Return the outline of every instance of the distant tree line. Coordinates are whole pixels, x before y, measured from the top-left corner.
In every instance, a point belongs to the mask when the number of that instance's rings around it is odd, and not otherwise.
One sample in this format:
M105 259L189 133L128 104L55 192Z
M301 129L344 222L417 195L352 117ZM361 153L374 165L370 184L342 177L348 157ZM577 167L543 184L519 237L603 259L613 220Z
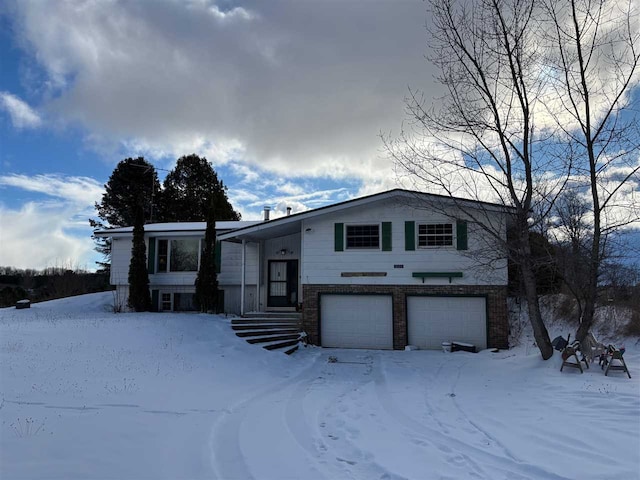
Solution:
M99 218L90 220L91 226L97 229L113 227L134 226L132 255L129 273L130 294L128 305L136 311L150 310L151 305L144 238L144 224L170 222L207 222L207 236L204 255L212 257L203 259L196 284L196 299L202 311L217 310L217 283L214 260L215 232L215 221L241 220L240 214L234 210L227 196L227 188L206 158L191 154L178 159L175 168L169 172L161 186L155 167L142 157L124 159L118 164L107 182L101 202L94 204ZM97 251L105 257L99 264L102 271L108 272L110 267L111 244L109 239L94 237Z
M64 297L110 290L109 276L103 272L96 273L78 269L74 270L58 267L50 267L42 270L28 269L21 269L0 266L0 308L14 305L18 300L29 299L33 302L44 301Z

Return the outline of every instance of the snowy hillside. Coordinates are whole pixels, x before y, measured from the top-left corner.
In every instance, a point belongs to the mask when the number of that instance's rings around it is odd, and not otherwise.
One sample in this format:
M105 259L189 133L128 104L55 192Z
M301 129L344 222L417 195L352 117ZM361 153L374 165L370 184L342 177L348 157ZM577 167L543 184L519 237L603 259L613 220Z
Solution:
M251 346L234 335L225 317L195 314L109 314L110 292L35 304L29 310L0 309L0 478L119 479L287 479L402 479L568 479L637 478L640 467L640 346L629 341L625 355L633 379L619 372L606 377L596 364L583 374L573 370L560 373L560 355L546 362L526 343L512 351L450 354L434 351L369 351L305 348L290 357ZM329 356L337 357L338 363L328 363Z

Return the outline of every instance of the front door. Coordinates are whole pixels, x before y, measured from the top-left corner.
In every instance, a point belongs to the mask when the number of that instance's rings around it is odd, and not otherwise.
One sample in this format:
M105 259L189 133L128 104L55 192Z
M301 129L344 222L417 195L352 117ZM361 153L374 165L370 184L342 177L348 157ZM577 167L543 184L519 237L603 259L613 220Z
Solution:
M269 260L269 267L268 292L267 307L295 307L298 301L297 297L298 285L298 260Z

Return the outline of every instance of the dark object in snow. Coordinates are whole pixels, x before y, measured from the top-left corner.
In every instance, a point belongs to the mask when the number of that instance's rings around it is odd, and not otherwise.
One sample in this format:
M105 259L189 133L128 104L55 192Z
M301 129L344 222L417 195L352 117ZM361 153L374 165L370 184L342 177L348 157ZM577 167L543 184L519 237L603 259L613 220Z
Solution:
M464 351L474 353L478 352L477 351L476 346L472 344L457 342L455 342L455 341L451 343L451 351L453 352L460 351Z
M566 346L562 351L562 358L563 362L560 371L562 371L565 366L571 367L579 369L581 373L584 373L581 363L581 359L577 356L580 351L580 344L578 341L574 341L571 345ZM583 356L582 361L585 361L586 367L589 368L587 363ZM575 357L575 361L571 360Z
M24 299L16 302L16 306L15 304L16 309L25 309L30 308L30 300L26 299Z
M328 363L337 363L338 361L337 357L333 356L329 356L328 359Z
M631 376L623 356L625 349L623 348L618 349L613 345L609 345L606 352L600 355L600 364L602 369L604 369L606 365L605 376L607 376L609 371L622 371L626 373L630 379Z
M552 342L552 346L558 351L562 351L568 344L568 340L566 340L561 336L557 336L559 337L554 338Z

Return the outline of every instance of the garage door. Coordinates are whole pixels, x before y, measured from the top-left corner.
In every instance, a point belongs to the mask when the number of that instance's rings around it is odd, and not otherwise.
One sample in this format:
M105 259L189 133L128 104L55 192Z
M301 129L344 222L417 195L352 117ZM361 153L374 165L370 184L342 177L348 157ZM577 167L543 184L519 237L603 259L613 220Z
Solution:
M408 344L429 349L439 349L444 341L456 341L474 344L479 350L487 347L486 299L482 297L440 297L408 296L407 300Z
M320 296L320 312L321 342L323 347L346 348L381 349L393 349L392 295L335 295L328 294Z

